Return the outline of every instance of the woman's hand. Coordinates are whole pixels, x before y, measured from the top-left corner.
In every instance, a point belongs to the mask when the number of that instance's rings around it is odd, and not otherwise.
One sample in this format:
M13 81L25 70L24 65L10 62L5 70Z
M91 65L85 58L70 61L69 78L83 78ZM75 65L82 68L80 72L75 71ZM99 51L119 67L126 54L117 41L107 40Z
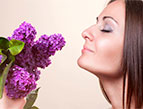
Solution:
M5 90L4 90L2 99L0 99L0 109L23 109L24 105L25 105L26 101L24 98L18 99L12 99L7 96Z

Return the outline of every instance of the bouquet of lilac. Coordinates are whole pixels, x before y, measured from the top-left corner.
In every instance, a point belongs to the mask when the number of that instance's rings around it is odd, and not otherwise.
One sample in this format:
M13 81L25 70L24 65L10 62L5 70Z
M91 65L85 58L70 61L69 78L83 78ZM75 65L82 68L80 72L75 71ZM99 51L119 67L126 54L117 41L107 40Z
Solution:
M36 95L37 95L38 90L39 88L33 92L34 89L36 89L36 81L39 80L40 72L39 68L43 69L47 67L51 64L50 56L54 55L56 51L61 50L65 45L65 41L61 34L54 34L49 36L45 35L42 35L39 39L35 41L36 35L36 30L31 24L24 22L14 31L13 35L7 38L0 37L0 81L4 81L0 83L0 93L4 92L3 91L4 86L8 97L14 99L26 97L31 92ZM1 47L3 46L8 46L6 47ZM29 97L27 100L30 99ZM2 96L1 94L0 97Z

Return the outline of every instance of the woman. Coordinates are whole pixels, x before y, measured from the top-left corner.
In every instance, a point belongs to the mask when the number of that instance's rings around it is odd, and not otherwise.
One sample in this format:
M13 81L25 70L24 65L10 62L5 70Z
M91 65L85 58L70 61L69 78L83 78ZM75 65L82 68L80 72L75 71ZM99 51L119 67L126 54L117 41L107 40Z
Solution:
M103 11L97 18L97 23L93 25L87 29L82 33L83 38L85 39L85 43L83 48L82 53L78 60L78 65L82 68L94 74L98 77L104 94L107 99L111 104L113 109L121 109L125 108L130 109L139 109L143 108L143 76L142 72L143 68L143 61L142 57L143 53L143 45L141 41L143 41L143 1L139 0L138 1L134 0L111 0L107 6ZM18 101L9 100L5 95L0 104L0 109L20 109L23 105L25 101L22 99ZM13 107L9 104L11 104L16 108L7 108L9 107ZM16 102L13 105L12 102Z
M82 33L83 38L85 39L85 43L82 52L82 54L78 60L78 65L82 68L94 74L99 78L102 90L107 99L111 104L113 109L121 109L125 108L130 109L139 109L143 108L143 42L142 44L143 38L143 1L139 0L111 0L108 5L103 11L97 18L97 23L93 25L87 29Z

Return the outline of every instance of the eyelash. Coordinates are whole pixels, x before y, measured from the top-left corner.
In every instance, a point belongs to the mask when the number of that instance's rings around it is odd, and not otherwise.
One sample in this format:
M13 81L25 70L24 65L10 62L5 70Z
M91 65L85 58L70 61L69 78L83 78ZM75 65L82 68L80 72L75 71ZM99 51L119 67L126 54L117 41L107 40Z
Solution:
M104 29L100 31L108 33L113 32L110 30L106 30Z

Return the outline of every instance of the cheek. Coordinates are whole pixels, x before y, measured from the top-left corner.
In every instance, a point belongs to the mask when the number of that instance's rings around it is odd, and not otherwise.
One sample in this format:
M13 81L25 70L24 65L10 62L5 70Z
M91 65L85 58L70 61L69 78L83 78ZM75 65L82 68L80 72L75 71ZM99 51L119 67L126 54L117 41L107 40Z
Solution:
M114 56L118 55L121 50L120 51L121 47L120 43L118 43L118 40L108 38L107 40L107 38L105 39L106 38L102 39L96 40L95 45L97 53L97 55L101 56L103 58L108 59L113 57Z
M122 56L123 42L121 39L119 39L111 37L106 38L106 37L99 37L93 42L92 43L91 47L95 48L95 54L88 53L82 54L78 60L78 65L82 68L98 76L98 77L103 76L115 78L116 77L120 77L122 76L121 69L121 64L120 66Z
M122 56L123 46L123 41L122 43L121 39L119 39L111 37L111 39L109 36L107 40L107 38L96 40L95 44L97 52L94 58L95 59L99 60L97 61L99 62L94 64L98 64L100 65L100 69L102 69L102 73L106 73L116 76L118 76L118 74L121 70L121 66L120 65Z

